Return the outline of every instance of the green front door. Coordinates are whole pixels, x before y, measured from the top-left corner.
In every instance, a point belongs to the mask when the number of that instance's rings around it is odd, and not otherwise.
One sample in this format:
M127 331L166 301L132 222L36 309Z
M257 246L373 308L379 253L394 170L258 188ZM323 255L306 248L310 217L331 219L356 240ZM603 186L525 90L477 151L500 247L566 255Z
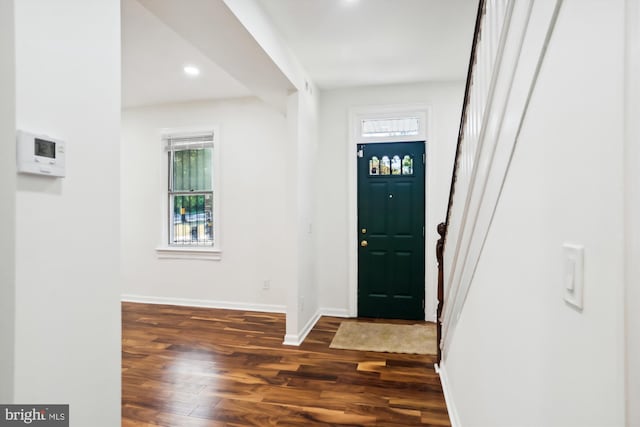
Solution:
M424 319L425 263L424 233L425 217L425 165L424 160L425 142L408 142L404 143L376 143L359 145L358 174L358 316L365 317L410 319Z

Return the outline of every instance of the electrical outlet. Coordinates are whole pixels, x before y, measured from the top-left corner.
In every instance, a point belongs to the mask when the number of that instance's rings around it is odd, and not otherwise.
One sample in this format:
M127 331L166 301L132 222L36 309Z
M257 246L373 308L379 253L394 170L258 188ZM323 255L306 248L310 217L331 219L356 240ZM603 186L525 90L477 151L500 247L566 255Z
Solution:
M263 283L262 289L265 290L269 290L270 288L270 280L264 280Z

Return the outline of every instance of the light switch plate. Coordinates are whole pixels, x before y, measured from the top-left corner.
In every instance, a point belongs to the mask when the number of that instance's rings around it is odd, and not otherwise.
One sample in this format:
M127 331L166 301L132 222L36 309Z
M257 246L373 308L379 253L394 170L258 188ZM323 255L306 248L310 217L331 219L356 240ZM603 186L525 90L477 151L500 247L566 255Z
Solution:
M565 301L579 310L583 310L584 276L584 246L566 243L563 246L563 260L564 264L563 279L562 283L564 296Z

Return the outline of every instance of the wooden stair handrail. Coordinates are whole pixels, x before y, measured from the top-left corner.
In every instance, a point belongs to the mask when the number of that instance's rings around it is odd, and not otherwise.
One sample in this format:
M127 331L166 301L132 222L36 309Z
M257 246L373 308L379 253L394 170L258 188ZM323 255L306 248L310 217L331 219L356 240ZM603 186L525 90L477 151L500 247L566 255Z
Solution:
M445 222L438 224L437 230L440 236L436 246L436 251L438 266L438 289L437 293L438 297L437 318L437 363L441 362L442 332L442 314L444 302L444 271L443 258L451 213L459 164L459 160L462 140L464 135L464 128L466 121L467 107L469 103L469 98L473 72L476 61L476 57L477 45L480 37L482 17L484 13L486 5L486 0L479 0L472 45L469 62L461 116L451 181Z
M437 227L437 230L440 236L436 245L436 253L438 269L438 285L437 296L438 300L437 311L437 330L436 328L437 336L437 362L439 363L441 359L442 324L441 320L443 307L444 291L443 259L444 242L445 232L445 223L441 222Z
M455 183L457 179L457 174L462 140L464 135L464 128L466 121L467 108L469 100L473 71L476 60L476 56L477 46L481 30L481 22L486 4L486 0L479 0L479 4L476 18L474 34L468 69L460 123L453 168L445 224L445 237L448 229L451 212L451 208L453 203L453 196L455 192Z

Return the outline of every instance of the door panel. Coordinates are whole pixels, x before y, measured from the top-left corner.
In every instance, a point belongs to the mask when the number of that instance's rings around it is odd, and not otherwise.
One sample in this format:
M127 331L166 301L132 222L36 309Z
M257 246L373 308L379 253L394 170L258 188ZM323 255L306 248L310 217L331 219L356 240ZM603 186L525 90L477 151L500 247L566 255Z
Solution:
M414 233L412 229L413 223L413 211L411 208L413 201L413 183L404 182L396 184L393 193L395 200L393 200L396 205L394 230L397 236L410 236Z
M388 252L384 251L370 251L367 257L367 261L372 266L368 270L368 274L366 275L366 279L369 284L369 291L371 295L377 295L379 296L386 295L386 275L388 262Z
M372 236L385 236L387 228L389 213L387 198L389 191L387 182L372 182L370 185L370 195L368 198L367 208L369 212L371 212L369 224L368 225Z
M403 252L397 251L395 254L395 261L392 267L392 271L403 272L405 274L396 276L392 274L391 281L396 296L411 296L411 289L410 285L413 281L412 273L413 273L412 265L414 260L412 254L409 252Z
M424 142L382 143L360 145L363 155L358 160L358 234L359 238L358 273L358 315L365 317L424 319L424 244L423 229L425 220L424 211L424 184L425 170L423 162Z

